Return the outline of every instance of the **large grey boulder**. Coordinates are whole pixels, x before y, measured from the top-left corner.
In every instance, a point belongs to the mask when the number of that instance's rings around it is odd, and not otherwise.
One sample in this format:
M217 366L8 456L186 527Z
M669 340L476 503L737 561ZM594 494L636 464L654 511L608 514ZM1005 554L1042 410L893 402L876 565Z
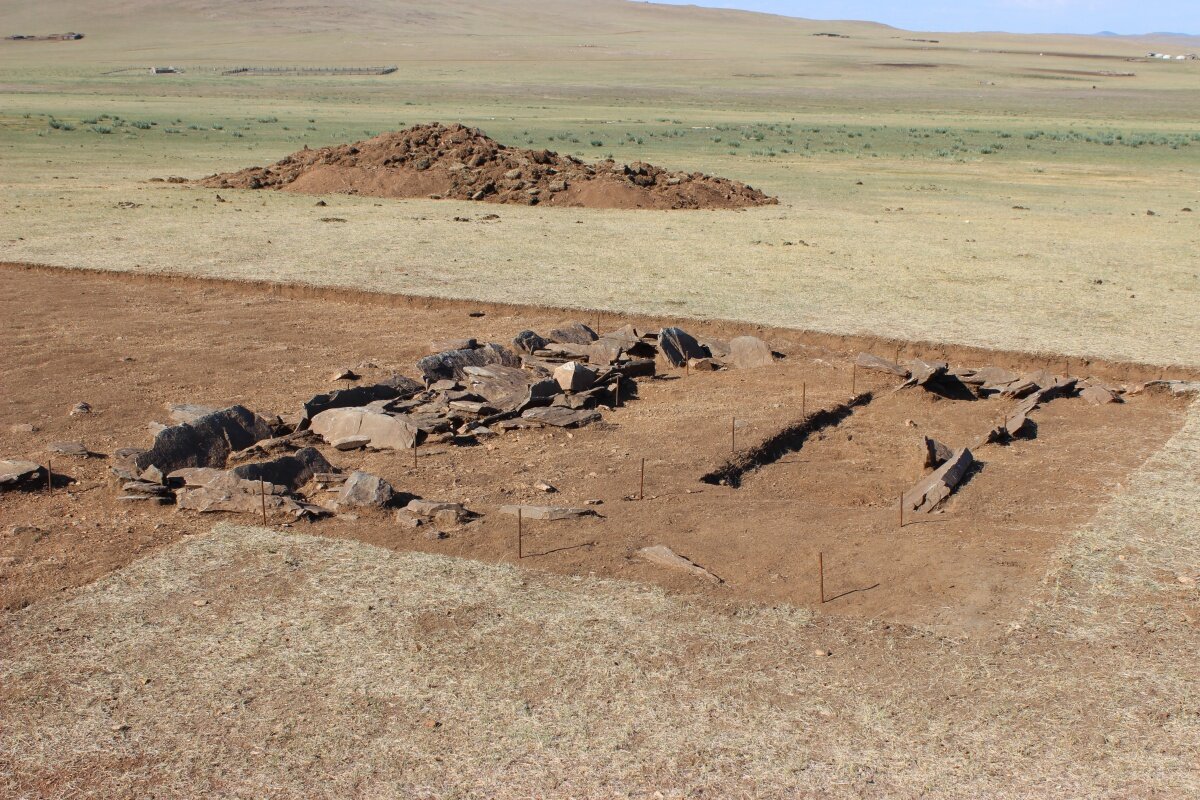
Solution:
M427 383L445 379L462 380L466 375L464 368L469 366L480 367L496 364L509 367L521 367L520 359L508 349L498 344L489 343L473 349L452 350L424 357L417 362L417 367Z
M550 341L531 330L524 330L517 334L512 341L513 346L520 352L531 354L538 350L543 349Z
M598 338L596 332L584 323L576 322L551 330L548 334L550 341L563 344L571 344L585 346L589 345Z
M131 458L135 474L139 474L152 465L165 474L186 467L206 467L223 468L231 452L244 449L272 435L271 427L262 419L244 407L236 405L201 417L193 421L165 428L158 433L151 448L137 453Z
M659 332L658 343L659 351L665 360L673 366L682 367L692 358L705 358L710 356L709 351L704 347L692 336L678 327L666 327Z
M408 377L396 375L386 381L373 385L354 387L316 395L303 404L299 429L308 428L312 417L328 409L366 406L373 402L406 399L423 391L424 385Z
M379 450L390 449L411 449L416 447L423 435L418 427L403 418L365 408L339 408L321 412L311 419L311 430L329 443L361 436L369 437L368 447Z
M914 359L906 363L909 373L909 378L901 387L914 386L925 386L946 375L949 366L947 362L943 361L928 362L921 359Z
M0 489L18 488L35 484L39 481L44 481L46 472L43 467L36 463L23 460L0 460Z
M382 508L391 503L395 495L393 487L386 481L374 475L360 471L354 471L347 478L338 494L336 503L338 507Z
M970 449L963 448L954 452L950 458L938 469L921 480L911 489L903 495L902 502L905 512L928 513L936 509L945 499L949 497L968 472L974 462Z
M489 405L501 413L512 414L532 406L547 405L559 389L554 381L542 378L522 369L500 365L489 365L482 367L465 367L463 382L473 394L485 399Z

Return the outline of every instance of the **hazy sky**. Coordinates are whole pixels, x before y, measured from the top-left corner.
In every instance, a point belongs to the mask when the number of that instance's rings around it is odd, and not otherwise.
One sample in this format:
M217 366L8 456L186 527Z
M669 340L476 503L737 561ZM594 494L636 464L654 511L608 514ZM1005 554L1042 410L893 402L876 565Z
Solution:
M654 0L660 2L746 9L816 19L855 19L879 22L912 30L931 31L966 31L997 30L1021 32L1095 33L1105 31L1129 34L1166 31L1200 34L1200 0L959 0L845 0L841 2L834 0Z

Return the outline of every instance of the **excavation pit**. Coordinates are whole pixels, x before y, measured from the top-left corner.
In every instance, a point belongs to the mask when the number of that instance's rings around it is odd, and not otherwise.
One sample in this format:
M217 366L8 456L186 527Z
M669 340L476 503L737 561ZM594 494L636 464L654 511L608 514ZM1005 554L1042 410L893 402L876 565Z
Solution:
M1057 550L1180 425L1188 398L1152 391L1125 396L1125 402L1095 405L1079 397L1056 399L1033 412L1037 436L974 448L974 443L1020 402L1011 398L957 401L914 388L893 392L901 378L851 367L856 353L870 343L778 329L754 332L789 357L768 367L702 373L659 367L674 380L641 380L637 401L603 413L603 423L579 429L513 429L471 447L421 446L415 467L410 453L319 449L333 465L384 477L399 492L464 506L482 516L444 530L399 525L392 513L357 512L294 527L317 534L482 560L517 563L516 522L500 506L548 504L541 481L555 486L554 506L594 508L600 516L525 523L523 568L653 583L720 603L819 605L817 559L823 553L828 612L977 632L1001 630L1025 609ZM244 405L263 415L298 411L305 400L332 389L329 376L348 365L368 384L398 371L411 376L432 341L465 337L504 343L524 329L546 332L574 317L611 331L628 322L646 330L677 323L701 338L729 339L750 330L745 324L606 316L597 324L587 312L298 290L290 297L267 288L188 280L9 268L0 270L4 357L15 391L0 399L2 457L39 460L48 441L78 440L98 454L149 441L148 421L167 421L167 404ZM6 563L0 601L15 609L88 582L159 546L207 530L218 521L254 522L241 516L201 515L155 504L120 504L106 458L71 462L72 488L0 494L0 512L25 532L0 539ZM936 512L899 521L899 497L926 474L926 435L952 448L972 446L979 468ZM846 404L852 389L873 399L739 475L738 488L700 482L741 448L767 442L806 415ZM1060 367L1062 358L927 348L929 357L977 367L995 365L1019 372ZM1156 378L1158 369L1077 362L1071 373L1121 385ZM660 545L721 578L718 584L638 558L638 550ZM61 329L56 338L35 335L48 317ZM76 402L88 402L93 413L69 416ZM905 355L927 352L914 343Z

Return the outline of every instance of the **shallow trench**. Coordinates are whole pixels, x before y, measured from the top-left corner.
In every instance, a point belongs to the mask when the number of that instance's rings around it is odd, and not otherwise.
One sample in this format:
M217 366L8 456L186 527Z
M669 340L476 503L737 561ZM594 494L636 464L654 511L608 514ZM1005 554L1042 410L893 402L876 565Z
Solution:
M709 484L739 488L743 475L776 462L787 454L800 450L809 436L824 429L837 426L858 408L868 405L874 397L870 391L855 396L845 403L830 408L818 410L787 426L755 446L738 452L716 469L705 474L700 480Z

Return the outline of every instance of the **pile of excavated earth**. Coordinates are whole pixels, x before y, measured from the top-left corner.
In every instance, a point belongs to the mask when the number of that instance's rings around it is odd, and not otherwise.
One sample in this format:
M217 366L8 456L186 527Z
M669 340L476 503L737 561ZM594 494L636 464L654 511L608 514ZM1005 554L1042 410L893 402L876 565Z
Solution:
M222 189L273 189L318 195L336 193L377 197L452 199L511 204L604 208L691 209L727 209L773 204L779 201L743 183L696 172L673 172L645 163L620 165L610 159L589 165L578 158L549 151L511 148L493 140L478 129L435 123L387 133L351 144L298 151L271 165L211 176L197 181L200 186Z

